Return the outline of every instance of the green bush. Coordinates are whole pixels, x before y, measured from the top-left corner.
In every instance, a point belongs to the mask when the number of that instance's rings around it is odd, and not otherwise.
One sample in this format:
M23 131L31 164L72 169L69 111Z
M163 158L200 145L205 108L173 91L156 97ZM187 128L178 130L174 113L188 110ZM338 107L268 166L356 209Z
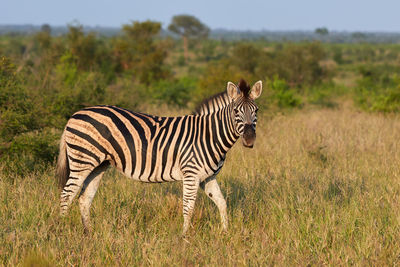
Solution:
M253 78L250 74L240 70L240 69L228 59L227 59L216 62L212 62L207 65L203 74L200 78L197 84L197 88L194 95L194 102L201 102L205 98L223 91L226 90L227 82L230 81L236 84L242 78L251 83Z
M360 73L362 76L358 81L357 89L355 87L355 92L354 101L360 108L367 111L386 112L400 112L400 77L398 73L400 73L400 69L397 67L385 65L379 65L377 66L367 66L359 69Z
M306 89L305 92L305 96L307 100L308 103L321 107L328 108L333 108L337 107L337 103L333 99L338 96L343 94L343 89L339 86L338 86L331 82L327 82L329 83L324 83L317 86L312 86Z
M162 102L166 103L170 105L181 107L186 107L191 100L194 91L196 87L196 83L197 81L193 78L188 77L184 77L177 80L162 80L154 84L150 89L151 93L151 97L158 102Z
M302 103L301 99L294 89L291 89L286 81L275 76L272 80L267 79L266 86L267 90L271 90L271 93L269 101L274 105L278 106L280 108L290 108L301 107Z
M262 50L249 43L238 43L233 49L232 54L232 58L233 64L235 64L241 70L248 73L254 74L256 69L259 64L260 60L260 57L262 53Z
M356 88L355 100L356 104L362 109L367 111L384 112L384 113L391 112L400 112L400 82L397 87L381 88L382 89L372 91L365 88Z
M321 46L319 43L312 43L310 44L306 44L298 45L292 44L275 49L275 51L266 53L260 55L258 65L255 72L256 76L265 77L265 76L270 77L277 75L286 81L290 87L296 87L301 88L307 85L313 85L321 83L325 79L329 77L329 71L323 68L320 63L326 56L325 50Z
M21 175L31 172L37 172L44 171L49 165L54 163L58 149L57 144L62 132L52 129L46 128L39 131L35 131L24 133L14 137L10 143L0 149L0 156L2 160L2 168L4 172L8 174Z
M214 40L206 39L205 40L201 40L201 46L199 50L197 50L197 51L199 55L198 56L199 60L203 60L207 62L213 60L218 59L219 56L217 52L218 44L219 46L218 41Z
M375 97L373 105L371 106L371 110L373 111L386 112L399 112L400 110L400 84L398 87L385 89L385 91Z
M105 89L106 85L104 76L98 72L89 72L79 71L77 66L74 62L74 56L68 52L61 57L60 62L56 67L56 71L55 76L56 80L54 83L56 87L51 91L53 92L47 94L45 101L48 101L48 108L51 113L53 118L51 125L62 128L68 118L75 112L87 106L100 104L104 104L105 94Z
M134 76L136 80L144 84L148 85L155 81L161 80L170 77L170 71L164 63L167 56L168 44L170 42L156 42L155 39L160 33L161 29L161 23L149 21L143 22L134 22L130 25L124 25L122 29L123 36L114 40L113 47L114 60L119 67L118 68L123 70L130 71Z
M5 57L1 57L0 60L0 141L10 141L14 136L24 132L38 129L42 126L41 115L36 108L37 107L28 92L23 85L21 79L17 76L14 64L12 64L10 60Z
M177 65L181 67L186 65L186 63L185 59L183 55L180 55L177 60Z
M66 36L66 44L68 51L73 57L75 63L80 70L93 70L99 67L101 63L107 60L107 53L101 53L103 43L97 38L95 33L91 32L87 34L84 33L82 25L69 25L69 30Z

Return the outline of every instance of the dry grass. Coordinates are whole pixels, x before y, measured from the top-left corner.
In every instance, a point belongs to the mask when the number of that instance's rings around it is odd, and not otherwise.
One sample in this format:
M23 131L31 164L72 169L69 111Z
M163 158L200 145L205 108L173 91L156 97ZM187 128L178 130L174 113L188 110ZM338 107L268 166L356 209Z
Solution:
M53 170L42 176L30 176L16 179L0 176L0 264L7 265L156 265L308 265L394 265L399 264L400 248L400 116L388 116L359 113L348 110L301 111L290 115L259 119L257 147L253 150L244 149L239 142L229 154L226 165L219 176L219 182L228 202L230 225L228 233L221 233L218 210L200 191L187 243L180 236L182 224L181 199L181 183L154 185L131 182L111 170L105 177L93 204L92 215L95 230L92 236L84 237L76 201L67 219L58 218L58 190L53 177Z

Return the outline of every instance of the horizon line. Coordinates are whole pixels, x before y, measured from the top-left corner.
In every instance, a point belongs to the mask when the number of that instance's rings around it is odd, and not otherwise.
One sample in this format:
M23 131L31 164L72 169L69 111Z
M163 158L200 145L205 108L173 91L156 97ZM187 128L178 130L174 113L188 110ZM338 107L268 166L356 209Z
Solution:
M235 32L313 32L319 28L324 28L328 29L329 33L353 33L357 32L364 33L377 33L400 34L400 31L380 30L344 30L330 29L324 26L321 26L314 29L279 29L273 30L275 29L236 29L219 27L213 28L209 27L211 31L216 31L221 30ZM92 28L99 28L120 29L124 25L129 25L129 23L121 24L121 26L114 26L100 25L98 24L94 25L82 24L77 21L72 21L71 23L67 23L62 25L56 24L44 23L40 24L28 23L0 23L0 27L5 26L11 27L14 26L27 26L40 27L46 24L52 26L50 27L65 28L70 25L74 26L74 22L78 27L78 25L83 27ZM162 27L162 29L167 30L167 27ZM157 22L161 23L163 22L155 21L153 22Z

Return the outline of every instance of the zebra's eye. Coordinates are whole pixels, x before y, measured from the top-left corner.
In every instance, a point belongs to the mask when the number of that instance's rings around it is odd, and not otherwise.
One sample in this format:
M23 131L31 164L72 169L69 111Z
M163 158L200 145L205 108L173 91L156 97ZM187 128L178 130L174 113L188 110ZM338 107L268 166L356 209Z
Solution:
M234 108L234 112L237 114L239 112L238 108Z

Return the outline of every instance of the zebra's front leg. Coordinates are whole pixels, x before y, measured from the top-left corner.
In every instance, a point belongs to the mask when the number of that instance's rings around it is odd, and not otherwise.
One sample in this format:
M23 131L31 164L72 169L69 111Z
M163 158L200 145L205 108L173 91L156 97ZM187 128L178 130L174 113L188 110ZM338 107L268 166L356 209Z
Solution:
M190 176L183 178L183 217L184 219L183 230L182 234L185 235L189 227L194 208L195 203L198 189L199 187L199 181L197 178Z
M226 202L214 175L208 178L202 182L200 184L201 188L205 191L206 195L215 203L218 208L220 213L222 226L224 231L227 231L228 226L227 207Z

